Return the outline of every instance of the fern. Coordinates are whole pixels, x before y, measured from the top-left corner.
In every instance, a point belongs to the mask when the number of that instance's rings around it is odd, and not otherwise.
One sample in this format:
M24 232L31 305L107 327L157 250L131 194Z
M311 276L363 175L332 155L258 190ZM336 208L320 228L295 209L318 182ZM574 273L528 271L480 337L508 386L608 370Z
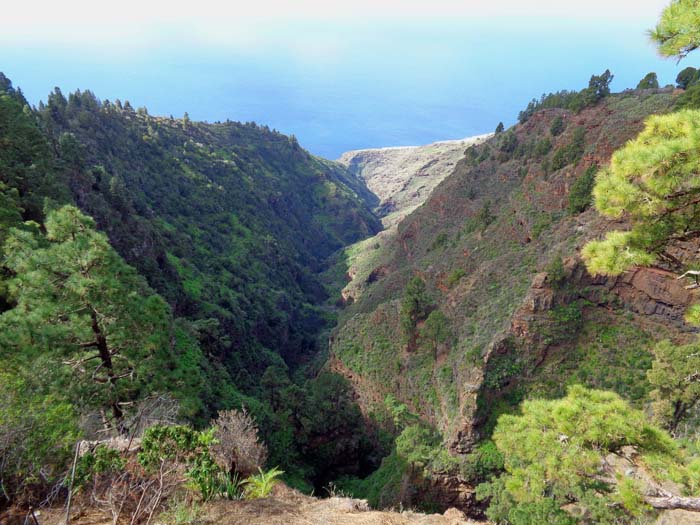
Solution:
M268 496L275 485L279 482L279 478L284 472L275 467L266 472L259 468L259 474L249 476L242 482L245 486L244 493L246 499L251 499L262 498Z

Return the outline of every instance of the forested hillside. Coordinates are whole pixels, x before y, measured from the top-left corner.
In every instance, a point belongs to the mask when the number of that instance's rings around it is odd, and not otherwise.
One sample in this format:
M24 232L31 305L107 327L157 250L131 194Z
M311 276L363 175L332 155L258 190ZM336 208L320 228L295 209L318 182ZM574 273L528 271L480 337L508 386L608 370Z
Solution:
M4 75L0 79L0 188L3 195L0 237L4 250L0 289L0 353L2 357L2 486L7 498L40 475L48 483L60 475L76 439L107 429L126 434L136 430L145 412L202 426L222 409L246 406L260 423L274 463L283 466L297 483L322 482L336 469L355 471L373 459L366 433L339 377L317 374L324 331L333 325L333 312L323 306L329 294L318 277L328 254L379 229L380 224L369 210L373 195L339 165L311 156L293 139L254 124L207 124L148 116L145 110L133 111L128 103L100 101L88 90L65 97L57 89L34 111ZM323 453L328 428L335 430L334 448Z

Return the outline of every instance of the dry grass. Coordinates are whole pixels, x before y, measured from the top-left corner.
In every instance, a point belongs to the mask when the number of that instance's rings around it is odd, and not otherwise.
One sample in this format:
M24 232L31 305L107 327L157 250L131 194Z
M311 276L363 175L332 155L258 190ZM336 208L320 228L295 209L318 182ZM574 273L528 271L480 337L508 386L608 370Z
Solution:
M201 506L195 523L199 525L402 525L474 525L478 523L467 520L458 511L451 509L444 515L437 514L429 515L411 512L374 511L368 510L366 501L339 497L320 499L306 496L281 484L274 489L271 497L245 501L232 501L222 500L210 502ZM78 511L72 515L71 525L109 525L113 522L108 514L90 508ZM58 510L43 513L42 525L62 525L65 516ZM165 513L153 522L162 525L172 525Z

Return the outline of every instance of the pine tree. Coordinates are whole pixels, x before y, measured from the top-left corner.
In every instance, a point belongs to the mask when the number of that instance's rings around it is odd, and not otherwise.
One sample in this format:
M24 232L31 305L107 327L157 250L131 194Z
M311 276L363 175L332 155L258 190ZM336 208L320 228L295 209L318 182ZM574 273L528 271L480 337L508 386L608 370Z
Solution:
M700 71L693 67L686 67L677 75L676 80L677 87L682 89L686 89L691 86L697 83L700 78Z
M628 217L632 226L631 230L609 232L605 240L592 242L585 246L583 255L590 272L595 274L618 275L634 265L650 265L660 257L672 258L663 251L670 240L683 240L700 237L700 111L684 110L670 115L657 115L649 118L643 131L639 136L613 155L610 166L598 173L593 193L596 207L600 213L612 218Z
M95 231L93 221L73 206L65 206L48 214L45 224L46 236L40 235L36 224L28 222L24 227L12 229L5 244L6 266L15 275L7 283L14 308L0 315L0 359L8 361L40 357L50 363L51 377L46 381L55 381L54 386L69 391L78 405L100 409L108 423L124 432L124 409L138 394L155 387L159 382L153 375L158 366L154 361L167 361L169 354L169 309L162 299L151 292L141 277L114 252L104 235Z
M662 341L653 348L654 359L651 369L647 371L648 380L655 387L650 396L654 399L653 408L655 418L662 424L671 430L675 429L686 416L689 410L695 406L700 399L700 345L696 343L685 345L675 345L669 341Z
M637 86L637 89L659 89L659 84L657 74L654 72L650 72L641 79Z
M664 56L681 59L700 46L700 0L674 0L663 12L660 20L656 27L650 33L651 38L658 46L659 52Z
M414 276L407 284L401 307L401 324L405 335L409 336L413 335L416 323L420 320L425 319L429 312L432 303L426 291L425 283L422 278L418 276Z

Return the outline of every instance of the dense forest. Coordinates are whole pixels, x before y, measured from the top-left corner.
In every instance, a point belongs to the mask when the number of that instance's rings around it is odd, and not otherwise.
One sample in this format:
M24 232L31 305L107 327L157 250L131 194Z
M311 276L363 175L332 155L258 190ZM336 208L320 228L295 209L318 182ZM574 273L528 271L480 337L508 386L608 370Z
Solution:
M344 166L307 153L294 138L254 123L202 123L189 118L155 117L128 102L101 100L88 90L65 95L57 88L36 107L0 72L0 510L68 506L73 502L110 511L113 522L148 523L162 512L166 523L197 523L193 502L266 498L278 481L308 494L362 497L374 508L413 508L432 512L457 506L472 518L508 525L681 522L700 511L700 367L698 262L700 227L700 70L688 65L671 86L661 87L655 73L646 74L634 89L611 93L612 71L594 75L581 91L558 91L532 100L509 130L500 123L491 138L473 144L422 205L384 231L375 210L380 200ZM683 61L700 46L698 0L673 0L649 34L663 56Z
M3 266L0 290L3 411L2 484L5 499L24 493L27 484L51 484L59 480L77 437L106 431L129 434L147 411L160 411L156 400L166 398L178 405L176 419L202 428L222 409L245 406L261 423L273 463L282 466L296 483L326 482L335 470L367 468L374 462L370 439L340 377L318 373L323 331L332 326L334 315L329 292L320 276L328 254L379 229L378 221L369 210L374 196L339 166L308 154L293 139L254 124L205 124L151 117L127 103L100 101L88 91L63 96L58 88L34 111L19 92L3 75L0 114ZM329 427L336 433L335 450L322 451Z

